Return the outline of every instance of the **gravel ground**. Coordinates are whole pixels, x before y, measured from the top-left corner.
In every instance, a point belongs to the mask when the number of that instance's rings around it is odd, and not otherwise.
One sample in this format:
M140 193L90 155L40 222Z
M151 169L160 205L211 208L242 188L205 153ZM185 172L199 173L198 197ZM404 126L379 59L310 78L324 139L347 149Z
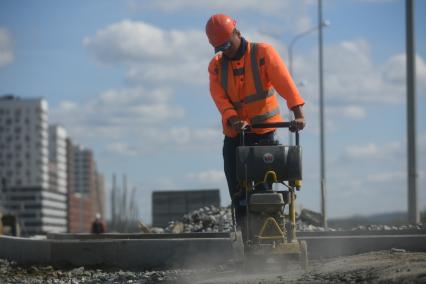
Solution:
M353 256L330 259L312 262L306 272L294 264L279 268L277 263L271 263L257 271L253 269L246 271L232 267L220 267L201 270L176 270L141 272L92 270L81 267L70 270L63 270L55 269L49 266L42 267L38 266L21 267L17 265L0 259L0 283L124 283L179 283L183 284L190 283L206 284L233 283L261 284L274 283L426 283L426 253L411 253L400 250L374 252Z
M82 267L71 269L60 269L49 266L40 266L36 265L28 266L20 266L15 263L0 259L0 283L15 283L26 284L33 283L42 284L49 283L61 284L70 283L74 284L81 283L93 284L98 283L106 283L110 284L121 283L137 283L141 284L154 283L191 283L195 275L204 274L208 274L223 273L224 267L218 267L206 269L191 270L177 269L179 270L156 271L146 271L142 272L115 270L89 269Z

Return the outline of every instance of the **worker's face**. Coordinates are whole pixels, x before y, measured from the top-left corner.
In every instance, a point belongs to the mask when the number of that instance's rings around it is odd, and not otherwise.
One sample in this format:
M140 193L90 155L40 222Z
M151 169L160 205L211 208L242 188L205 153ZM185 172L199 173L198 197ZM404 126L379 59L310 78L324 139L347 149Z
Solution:
M240 32L236 29L235 29L230 39L231 46L223 52L223 54L230 58L233 58L236 54L238 50L241 43L241 36Z

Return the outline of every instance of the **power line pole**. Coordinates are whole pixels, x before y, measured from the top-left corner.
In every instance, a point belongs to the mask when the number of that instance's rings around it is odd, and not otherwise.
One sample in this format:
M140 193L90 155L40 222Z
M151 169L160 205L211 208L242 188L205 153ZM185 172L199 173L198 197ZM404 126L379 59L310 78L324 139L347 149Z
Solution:
M416 111L415 104L416 106L415 96L416 92L415 85L415 78L416 74L415 69L415 49L414 26L414 0L406 0L406 62L407 106L407 168L408 190L408 219L409 223L415 224L419 223L420 219L418 208L417 195L417 175L416 152Z
M322 25L323 21L322 16L322 0L318 0L318 15L319 37L319 103L320 137L320 175L321 197L321 211L323 220L322 221L324 228L328 227L327 221L326 192L325 162L325 152L324 129L324 103L323 70L323 42Z

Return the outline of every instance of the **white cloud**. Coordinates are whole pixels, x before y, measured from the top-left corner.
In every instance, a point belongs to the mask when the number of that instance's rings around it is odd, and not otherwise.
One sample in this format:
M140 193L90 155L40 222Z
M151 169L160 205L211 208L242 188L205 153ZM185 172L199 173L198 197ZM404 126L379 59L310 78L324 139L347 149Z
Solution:
M327 95L331 98L344 101L365 102L400 102L401 98L401 93L399 89L395 89L395 86L388 84L384 81L381 73L373 63L370 52L370 48L368 42L364 40L351 41L343 42L336 46L330 46L327 50L325 81L327 91Z
M207 82L207 68L208 62L212 56L212 49L208 44L205 34L200 30L164 30L150 24L143 22L126 20L110 25L98 31L94 36L86 37L83 41L84 46L90 50L98 61L105 64L124 65L127 69L126 73L127 79L138 83L155 82L184 82L194 84L201 84Z
M388 160L397 159L397 157L402 157L403 153L402 144L398 142L392 142L379 146L374 143L370 143L362 145L350 145L345 147L345 151L348 158L355 159L368 159L369 161L373 161L378 159L381 160Z
M383 72L384 78L387 82L391 82L405 87L406 79L406 54L396 54L390 58L382 68ZM422 57L417 54L415 58L416 70L416 84L418 89L421 90L421 93L425 93L422 91L426 90L426 64Z
M97 149L102 152L116 155L133 156L149 155L156 152L160 149L166 151L205 151L214 148L220 148L222 136L221 129L217 126L198 128L189 127L184 123L185 109L178 105L174 104L168 90L162 89L149 92L140 87L125 89L109 90L102 93L95 98L83 104L79 104L69 101L63 101L57 106L51 107L50 114L50 121L64 125L70 135L75 141L88 145L97 145Z
M171 128L167 135L174 141L179 144L186 144L191 141L196 141L200 142L202 141L205 143L212 140L217 138L220 134L220 130L216 128L198 129L192 129L186 126L181 127L175 127Z
M370 174L367 175L367 182L383 183L400 182L405 180L407 175L407 173L406 172L398 171L394 171L390 172L386 172Z
M148 59L157 59L164 60L164 58L173 56L170 49L166 46L167 34L158 28L149 24L142 22L135 22L126 20L121 22L110 25L103 29L97 32L95 36L91 37L87 37L83 40L83 44L94 52L96 57L101 61L110 63L123 62Z
M396 0L354 0L360 2L364 2L376 4L388 3L392 2L396 2Z
M328 107L327 110L327 114L331 115L334 117L343 117L352 119L356 119L356 120L365 118L367 114L365 108L355 105L343 105L345 106L337 107Z
M168 90L162 89L150 92L140 87L126 89L112 90L105 91L95 98L81 105L70 101L64 101L56 107L51 108L50 114L53 121L63 124L72 135L72 137L83 138L95 138L106 137L110 139L117 139L126 134L126 137L131 136L135 136L136 129L154 128L167 121L182 119L185 115L185 110L180 106L173 104ZM124 149L115 146L110 149Z
M324 81L325 97L328 101L333 103L382 104L400 104L405 102L405 56L400 54L396 54L388 59L384 64L380 65L373 63L370 43L363 39L349 41L345 41L325 47L324 58ZM317 65L317 51L313 50L309 56L299 56L294 59L296 79L301 76L306 80L313 83L306 85L303 89L304 93L314 101L318 100L318 70L313 64ZM423 93L426 89L426 65L423 58L418 55L416 58L417 80L417 85L419 93ZM360 112L357 113L362 116Z
M3 28L0 27L0 68L5 66L13 62L14 58L14 55L12 45L12 40L7 30Z
M131 1L130 9L134 12L150 10L171 13L183 10L187 11L190 10L196 11L200 9L204 11L212 11L211 14L218 13L225 13L236 19L237 23L237 27L241 29L244 35L247 30L261 27L266 30L279 32L281 37L283 33L297 34L301 32L305 31L316 24L312 23L309 11L311 6L317 5L317 0L311 0L296 1L290 0L270 0L266 1L260 0L232 1L223 0L213 1L181 0L158 1L152 0L142 2ZM256 18L248 21L243 18L240 22L239 14L246 11L252 11L256 13ZM261 17L266 17L269 19L274 18L279 20L279 24L269 24L268 21L263 21ZM207 15L205 21L209 20Z
M122 142L116 142L114 143L108 144L105 149L108 152L122 156L133 156L138 154L138 150L134 149L126 143Z
M220 184L226 182L226 180L225 175L223 170L206 170L208 171L204 171L193 173L189 173L187 177L189 180L193 180L198 182L202 182L208 184Z
M132 7L134 10L145 9L153 9L165 12L174 12L180 10L198 10L198 9L219 11L221 10L233 12L244 10L251 10L259 12L276 14L285 11L289 11L294 6L294 1L288 0L285 1L281 0L271 0L267 1L259 0L233 1L222 0L210 1L184 0L169 0L167 1L146 1L141 5L135 2L132 2ZM298 1L297 2L310 3L313 1Z
M377 156L379 153L379 149L375 144L371 143L370 144L359 146L347 146L346 150L348 155L353 158L359 158Z

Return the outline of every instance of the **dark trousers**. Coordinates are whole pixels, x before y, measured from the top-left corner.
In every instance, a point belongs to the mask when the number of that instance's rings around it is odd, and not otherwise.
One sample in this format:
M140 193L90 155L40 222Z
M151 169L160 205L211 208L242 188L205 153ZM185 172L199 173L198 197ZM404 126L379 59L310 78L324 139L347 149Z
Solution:
M225 136L224 140L223 149L224 168L225 174L227 180L229 192L231 199L234 204L235 208L237 225L241 224L242 219L245 215L245 205L244 203L245 195L240 193L240 190L236 176L236 150L238 146L241 146L242 139L241 135L234 138ZM262 141L266 140L270 141L274 140L274 136L275 132L273 131L265 134L258 135L253 133L249 133L245 134L244 141L245 146L251 146L259 143Z

